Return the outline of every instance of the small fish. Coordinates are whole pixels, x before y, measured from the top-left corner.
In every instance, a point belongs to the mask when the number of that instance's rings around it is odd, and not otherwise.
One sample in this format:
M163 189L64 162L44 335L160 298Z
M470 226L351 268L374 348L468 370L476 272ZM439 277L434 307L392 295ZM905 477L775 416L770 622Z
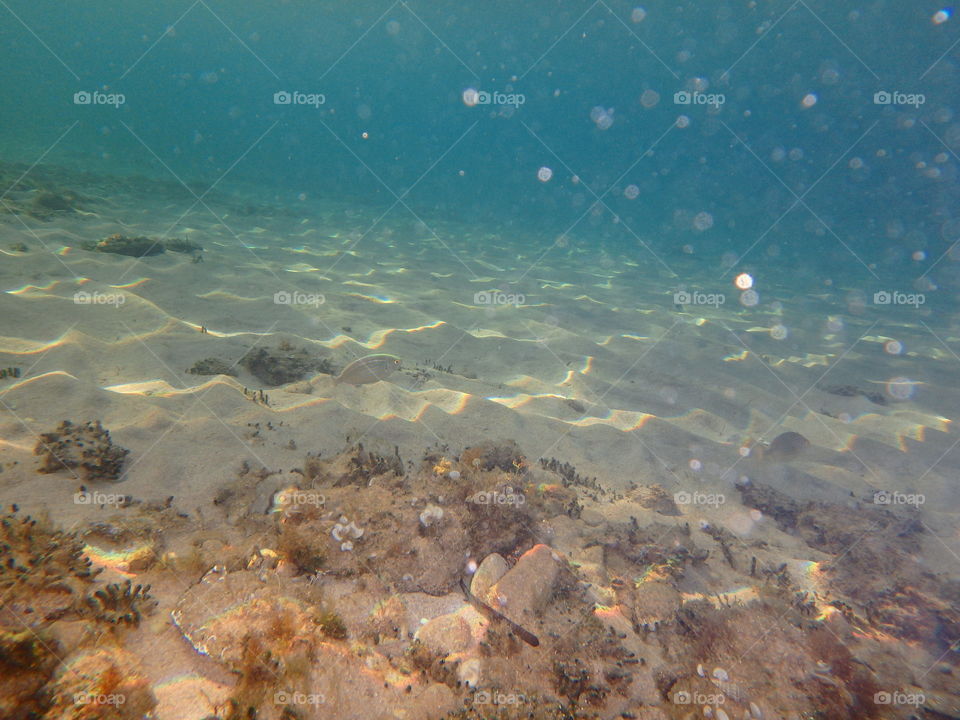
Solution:
M482 601L470 592L464 580L460 578L460 586L467 599L479 612L492 621L497 621L505 623L518 636L525 642L533 647L539 647L539 640L535 635L497 611Z
M372 383L384 380L393 372L401 367L401 359L389 354L374 354L356 360L347 365L335 379L335 383L345 383L353 385L359 385Z
M762 449L762 459L779 461L792 459L798 455L810 445L809 440L802 435L793 431L789 431L781 434L774 438L770 445Z

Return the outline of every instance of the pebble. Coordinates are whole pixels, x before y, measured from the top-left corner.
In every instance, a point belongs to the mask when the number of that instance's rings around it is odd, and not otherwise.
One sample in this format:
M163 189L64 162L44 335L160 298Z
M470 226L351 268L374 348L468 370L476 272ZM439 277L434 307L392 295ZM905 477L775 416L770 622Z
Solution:
M749 710L751 715L754 720L762 720L764 716L761 710L757 704L751 701L749 704Z
M474 689L479 686L481 675L481 663L479 658L472 658L461 663L458 669L458 679L464 684Z
M453 470L448 473L448 477L452 480L459 480L461 476L461 472L454 470Z
M716 679L725 682L729 681L729 676L726 670L720 667L718 667L713 669L712 676Z
M509 565L503 557L496 553L492 553L483 559L472 579L470 589L472 594L485 601L490 588L500 580L509 571Z
M729 720L728 714L722 709L718 708L716 711L716 720Z
M469 626L459 614L447 614L429 620L418 629L415 636L425 647L440 654L447 655L466 650L471 643L472 638Z

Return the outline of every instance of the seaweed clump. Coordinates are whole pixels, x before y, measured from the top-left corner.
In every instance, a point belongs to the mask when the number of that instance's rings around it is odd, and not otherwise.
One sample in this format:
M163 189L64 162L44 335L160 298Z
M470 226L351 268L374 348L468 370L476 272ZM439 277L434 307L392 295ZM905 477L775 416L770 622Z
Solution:
M313 371L328 373L333 372L328 360L313 357L303 349L296 349L286 343L276 349L258 348L250 350L241 360L241 365L264 383L271 386L278 386L294 382L303 378L306 373Z
M111 583L87 596L85 603L97 620L115 625L138 626L144 613L149 613L156 607L157 603L149 594L150 585L139 585L133 586L131 581L127 580L124 584Z
M489 471L496 469L517 474L526 474L527 468L527 460L513 439L499 442L489 441L465 449L460 458L460 462L469 467Z
M188 373L203 376L220 375L224 375L236 377L237 373L235 369L235 365L216 358L207 358L202 360L197 361L192 367L187 370Z
M52 473L65 469L77 471L83 481L116 480L120 477L129 450L113 444L108 430L104 429L100 421L89 421L77 426L68 420L64 420L53 432L41 434L40 439L34 450L34 454L42 457L42 463L39 469L40 473Z
M136 237L131 237L120 234L115 234L99 241L89 241L82 244L81 248L88 251L123 255L137 258L162 254L166 251L163 241L159 239L152 239L144 236Z
M100 572L84 554L84 545L76 534L58 530L29 516L19 517L15 512L0 518L0 593L4 598L5 608L30 625L51 621L63 616L74 607L76 597Z

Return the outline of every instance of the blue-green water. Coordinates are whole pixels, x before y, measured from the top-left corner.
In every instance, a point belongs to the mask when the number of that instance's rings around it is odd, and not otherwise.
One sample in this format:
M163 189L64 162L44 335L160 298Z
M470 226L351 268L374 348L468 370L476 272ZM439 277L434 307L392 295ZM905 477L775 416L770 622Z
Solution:
M0 505L0 719L109 718L312 720L737 717L799 719L960 717L958 642L960 415L960 32L952 8L931 2L783 0L624 3L598 2L72 2L0 0ZM196 242L203 251L112 254L116 235ZM103 570L90 578L76 556ZM97 716L96 703L122 708Z

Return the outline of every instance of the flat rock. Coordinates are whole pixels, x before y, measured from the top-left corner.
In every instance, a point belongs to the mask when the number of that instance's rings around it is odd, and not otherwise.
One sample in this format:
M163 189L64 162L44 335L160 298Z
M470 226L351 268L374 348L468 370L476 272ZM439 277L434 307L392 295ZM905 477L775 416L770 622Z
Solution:
M509 565L503 557L495 552L484 558L473 577L470 586L471 593L479 598L485 598L490 588L500 580L509 571Z
M472 634L468 623L456 612L431 619L418 630L415 636L425 647L440 654L448 655L466 650L472 643Z
M535 616L543 610L552 594L560 568L559 558L549 546L538 544L522 556L515 565L493 586L488 594L490 605L515 621L522 623L525 615Z

